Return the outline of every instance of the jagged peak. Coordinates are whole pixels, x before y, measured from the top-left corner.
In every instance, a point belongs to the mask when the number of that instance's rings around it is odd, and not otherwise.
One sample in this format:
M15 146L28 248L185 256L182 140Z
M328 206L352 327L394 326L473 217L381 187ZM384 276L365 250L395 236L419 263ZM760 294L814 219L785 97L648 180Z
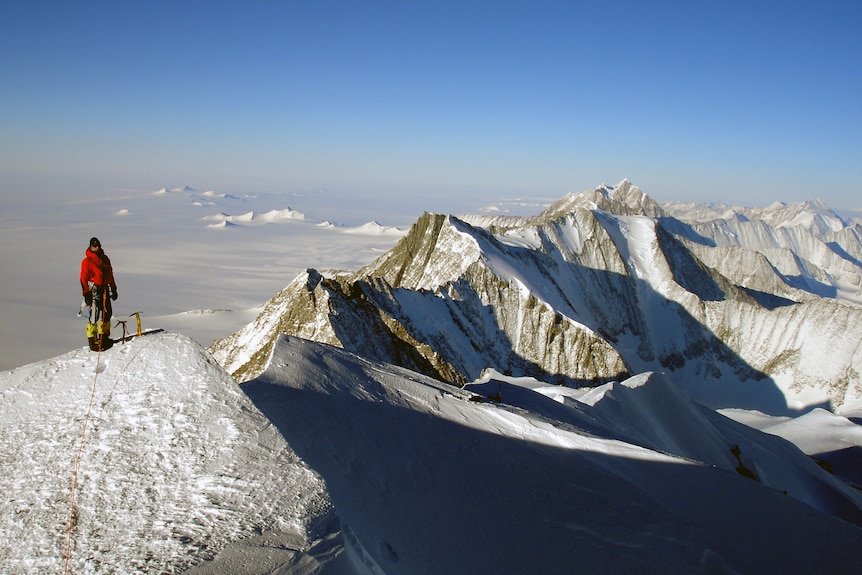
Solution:
M547 209L535 218L541 220L553 219L580 209L595 210L601 210L616 215L645 215L651 217L660 217L665 215L659 204L627 179L623 180L614 186L602 184L590 191L578 192L572 192L555 202Z
M810 200L806 203L819 210L824 210L833 211L826 201L820 197L817 197L812 200Z
M294 281L256 329L262 342L279 331L376 353L377 346L386 345L400 361L419 346L430 373L450 374L449 363L463 374L499 361L513 367L507 347L511 341L519 354L528 349L541 369L581 379L609 376L628 361L645 368L678 370L678 377L699 377L709 369L718 379L757 378L769 350L743 350L735 334L727 344L704 331L694 344L676 342L671 334L688 330L701 334L699 324L709 321L698 301L717 307L740 305L753 316L781 298L759 299L737 288L721 274L734 272L709 258L701 244L691 246L671 235L680 231L657 225L657 218L647 215L655 202L626 179L615 186L602 185L589 192L567 195L545 214L500 231L475 226L452 215L424 212L393 248L362 269L327 280L310 271ZM728 219L719 226L705 227L701 241L717 234L735 234L735 228ZM593 363L560 351L563 345L576 345L585 358L594 352L594 343L602 349ZM261 346L241 364L263 366L267 350ZM775 389L767 409L784 409L782 390ZM751 212L726 210L742 223ZM754 284L751 290L774 289L773 283ZM769 226L757 223L754 232L770 234ZM457 345L448 343L453 333L464 335ZM741 269L751 260L731 258ZM490 357L483 356L484 345L493 347ZM720 350L716 358L699 350ZM695 345L699 351L689 355L686 345ZM248 333L235 341L252 341Z
M745 207L736 205L685 203L674 202L665 204L664 209L667 214L685 221L696 222L708 222L716 220L736 220L741 221L758 220L774 228L790 228L801 227L818 236L840 231L848 226L847 222L840 216L821 198L791 203L776 201L765 207Z
M639 188L630 183L628 179L625 179L611 190L611 196L620 203L639 212L631 215L644 215L652 217L659 217L664 215L663 211L657 202L656 202Z
M353 275L355 279L371 276L383 279L394 287L408 287L412 289L433 289L460 275L480 254L476 240L467 231L477 229L454 216L425 212L413 225L399 242L389 251Z

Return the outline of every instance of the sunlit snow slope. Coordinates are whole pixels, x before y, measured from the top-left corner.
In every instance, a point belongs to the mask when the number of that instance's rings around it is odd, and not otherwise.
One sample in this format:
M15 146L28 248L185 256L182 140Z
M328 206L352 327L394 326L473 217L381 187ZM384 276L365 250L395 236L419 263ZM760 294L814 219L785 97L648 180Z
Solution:
M475 379L487 368L573 387L595 385L649 371L662 371L691 397L713 408L742 408L777 415L798 414L817 407L848 411L862 406L862 306L794 288L803 279L812 281L816 274L792 280L755 247L722 246L683 222L660 216L661 208L635 187L627 183L565 197L537 216L505 226L500 218L486 230L449 215L423 214L395 247L354 273L334 275L307 269L267 303L255 321L209 347L219 362L240 382L262 373L277 334L283 333L335 345L362 356L406 367L459 386ZM855 244L827 244L804 229L781 227L780 231L809 237L812 250L784 253L812 273L834 275L846 267L844 284L862 275L862 268L849 254ZM821 267L803 263L824 250L833 255L816 259ZM761 231L769 238L772 228L762 222Z
M282 437L198 344L175 334L151 334L113 348L99 355L84 349L0 374L0 573L14 575L62 573L73 467L94 382L94 401L81 457L69 574L176 573L213 556L241 538L250 550L259 547L245 571L237 566L221 573L255 572L251 568L283 563L309 547L317 529L332 515L321 479L296 456Z
M0 375L0 574L62 573L72 471L91 395L95 391L81 458L69 573L82 574L131 573L205 575L349 575L550 573L773 573L806 572L855 573L861 539L860 492L824 470L786 441L735 423L691 402L660 374L646 374L589 390L577 390L489 373L463 390L408 370L300 338L278 337L267 371L260 377L238 387L202 348L184 336L156 332L97 354L82 349Z

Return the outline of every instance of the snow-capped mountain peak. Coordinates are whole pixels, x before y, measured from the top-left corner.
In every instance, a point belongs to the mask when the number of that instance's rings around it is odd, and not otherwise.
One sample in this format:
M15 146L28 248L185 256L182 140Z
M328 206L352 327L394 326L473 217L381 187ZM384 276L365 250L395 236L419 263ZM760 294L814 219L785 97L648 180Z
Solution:
M566 214L578 209L600 209L607 212L620 215L646 215L652 217L658 217L664 214L661 207L641 190L625 179L615 186L602 185L588 192L571 193L554 203L550 207L537 217L547 219Z
M245 572L297 575L554 572L856 572L862 519L858 466L862 404L862 307L852 304L862 282L859 226L828 232L828 214L815 203L758 210L696 207L662 209L628 181L563 198L552 209L531 218L467 218L425 213L383 256L353 272L305 270L265 304L255 321L211 346L212 356L182 335L150 333L97 355L82 349L0 375L0 561L0 573L54 572L63 558L64 521L71 516L72 570L77 573L154 572L223 575ZM147 202L222 209L237 202L212 196L179 194ZM69 482L75 446L83 446L77 506L69 510ZM247 206L231 226L294 215ZM371 236L391 233L373 224L341 231ZM300 223L283 226L333 233ZM228 226L225 212L209 219Z
M862 364L861 338L847 337L862 316L862 308L846 307L799 290L800 281L776 274L776 253L732 252L760 267L759 282L739 276L747 268L724 254L721 243L741 242L748 230L774 240L782 236L762 220L737 220L715 227L648 215L655 203L627 181L612 189L606 186L581 195L566 196L545 212L514 227L482 229L450 215L424 214L394 248L355 273L325 279L315 272L294 282L267 305L255 323L213 345L212 351L228 370L243 381L262 372L277 333L300 335L413 369L458 385L476 378L486 367L570 385L595 384L649 370L668 371L675 383L709 406L755 408L775 415L823 405L852 406L862 401L855 365ZM832 274L845 273L846 285L862 285L862 269L819 243L835 260L824 259ZM773 327L784 324L801 334L817 328L819 338L788 337L795 332ZM822 365L823 352L842 350L827 370ZM781 227L799 246L804 236ZM815 266L807 266L804 273L817 273ZM597 198L608 209L596 209Z
M420 575L446 573L667 572L809 572L827 566L831 572L850 573L856 567L862 520L859 494L785 441L733 422L691 401L664 376L649 373L587 391L489 373L463 390L400 367L301 338L278 336L266 372L254 380L237 387L200 347L181 335L147 334L98 355L82 350L0 374L0 489L0 572L27 575L62 570L71 462L76 446L82 444L70 560L71 572L92 575L126 572L228 575L239 572L293 575L406 572Z
M727 220L735 218L762 221L774 228L802 228L817 236L823 236L840 231L847 227L847 223L822 200L818 199L788 204L784 202L777 201L765 207L728 206L721 204L709 206L703 204L669 203L664 206L667 214L685 221L703 222Z
M81 446L69 572L83 574L183 572L244 540L246 552L277 546L297 555L309 549L331 510L322 481L299 458L223 370L197 343L173 333L148 334L99 354L83 349L0 374L0 482L4 496L0 504L0 572L20 574L62 572L70 504L69 492L76 449Z

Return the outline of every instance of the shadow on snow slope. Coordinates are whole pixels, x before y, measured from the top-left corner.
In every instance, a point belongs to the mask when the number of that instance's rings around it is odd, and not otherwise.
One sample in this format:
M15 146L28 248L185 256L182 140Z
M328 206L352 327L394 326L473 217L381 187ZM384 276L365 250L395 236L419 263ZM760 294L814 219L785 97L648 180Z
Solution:
M642 271L669 291L667 296L626 267L630 254L621 229L614 232L618 246L600 242L595 247L609 253L581 257L560 247L565 230L552 227L539 229L541 250L504 242L488 231L447 217L426 214L391 252L349 278L326 278L313 270L295 279L260 316L273 318L261 322L261 330L271 330L244 364L230 367L235 377L245 381L263 372L277 333L318 338L307 326L322 326L320 339L362 356L400 365L458 386L477 379L488 366L508 375L533 377L542 381L574 387L621 380L636 372L663 371L693 398L710 407L754 409L773 415L799 415L769 373L806 373L799 385L840 396L842 386L852 385L837 363L832 370L813 369L805 349L786 349L784 339L788 323L804 324L808 308L793 306L740 289L696 259L673 235L657 225L655 260L667 263L667 273ZM444 225L479 244L477 260L448 274L425 269ZM828 400L813 406L808 398L804 410L831 406ZM607 218L601 233L621 222ZM827 316L824 329L838 324ZM443 255L458 260L451 249Z
M552 305L546 313L557 318L531 326L542 361L516 350L523 347L512 341L500 310L486 304L466 280L454 282L439 293L388 287L379 281L360 280L351 284L348 294L336 289L330 292L332 309L328 320L344 349L360 355L411 369L457 385L478 379L485 368L492 367L511 376L527 376L549 383L577 387L625 379L631 374L646 371L662 371L695 399L713 408L731 407L753 409L775 415L793 414L783 393L769 376L751 366L720 338L689 313L683 306L655 292L647 282L603 270L584 270L580 277L590 276L589 282L550 294L539 294ZM583 379L548 367L555 354L576 366L590 363L599 367L605 359L595 346L575 346L566 338L562 315L574 318L610 343L629 368L625 370L612 369L602 378ZM638 299L647 303L649 314L637 303ZM722 297L716 286L712 297ZM549 263L549 274L557 266Z
M856 572L862 530L738 475L573 431L546 432L538 420L506 416L495 406L470 402L468 393L395 367L373 364L332 347L281 337L266 374L240 386L255 405L274 423L297 453L323 476L340 517L360 543L369 562L388 575L456 573L723 573Z
M751 367L710 330L690 315L682 306L656 293L646 282L603 270L582 270L579 279L589 278L582 284L541 294L541 301L550 301L548 325L537 319L532 327L539 356L546 358L544 362L518 351L504 324L506 311L485 303L467 279L451 282L440 293L392 287L377 278L358 280L340 287L334 281L321 278L308 290L324 283L330 297L328 321L343 348L363 356L406 367L456 385L478 378L489 365L513 376L529 376L546 382L572 386L591 385L612 379L625 379L630 371L610 370L603 379L581 379L559 370L548 370L549 357L578 354L570 364L602 363L601 353L566 344L563 315L574 318L613 345L625 338L636 341L634 350L618 344L616 350L634 370L666 370L680 386L695 392L694 397L714 407L755 408L768 413L784 414L788 411L784 395L767 376ZM637 298L647 299L655 312L665 318L656 326L637 304ZM548 260L546 274L551 275L558 264ZM661 347L652 343L662 338L667 341ZM679 334L679 338L667 338L670 331ZM534 307L542 307L537 299Z

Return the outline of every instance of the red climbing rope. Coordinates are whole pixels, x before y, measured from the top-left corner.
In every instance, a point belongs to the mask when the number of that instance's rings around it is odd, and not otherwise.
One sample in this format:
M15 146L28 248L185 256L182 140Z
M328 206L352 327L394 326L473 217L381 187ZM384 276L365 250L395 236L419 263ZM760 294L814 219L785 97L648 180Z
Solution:
M93 380L92 388L89 402L83 425L79 446L76 456L73 469L70 500L69 513L67 524L63 574L66 575L69 571L69 565L71 558L72 538L72 534L76 504L76 494L77 490L79 466L84 446L89 421L94 401L99 370L101 351L101 345L97 355L96 368Z

